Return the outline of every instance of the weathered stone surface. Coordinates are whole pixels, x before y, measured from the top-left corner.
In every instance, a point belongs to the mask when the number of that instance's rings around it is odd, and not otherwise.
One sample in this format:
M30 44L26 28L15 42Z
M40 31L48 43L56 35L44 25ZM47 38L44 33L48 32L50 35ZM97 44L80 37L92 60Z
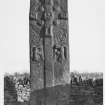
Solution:
M31 87L33 92L34 90L44 88L44 70L45 68L46 78L46 87L51 87L55 85L68 83L67 82L68 79L69 81L69 77L65 79L66 74L69 73L69 46L68 27L68 17L67 4L67 0L31 0L30 3L29 26L30 24L30 64L31 80L32 82Z

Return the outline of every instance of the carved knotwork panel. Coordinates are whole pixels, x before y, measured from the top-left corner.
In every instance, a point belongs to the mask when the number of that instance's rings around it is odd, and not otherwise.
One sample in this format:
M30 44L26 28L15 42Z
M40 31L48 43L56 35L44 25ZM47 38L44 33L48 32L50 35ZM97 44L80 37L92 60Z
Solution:
M35 32L35 33L39 35L41 30L41 27L38 26L35 21L30 21L30 26Z
M37 46L42 45L42 39L39 34L36 33L34 29L30 26L30 45L32 46L33 45Z
M63 45L67 43L66 40L67 42L67 35L66 31L61 29L58 27L54 27L53 30L54 40L56 44L58 44Z

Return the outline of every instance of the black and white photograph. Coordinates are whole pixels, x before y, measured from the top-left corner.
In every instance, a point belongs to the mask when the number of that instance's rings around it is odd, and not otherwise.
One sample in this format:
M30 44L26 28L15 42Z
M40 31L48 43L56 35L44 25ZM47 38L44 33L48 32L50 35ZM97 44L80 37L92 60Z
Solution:
M104 81L105 59L105 0L5 0L0 3L1 28L0 39L0 101L0 105L104 105Z

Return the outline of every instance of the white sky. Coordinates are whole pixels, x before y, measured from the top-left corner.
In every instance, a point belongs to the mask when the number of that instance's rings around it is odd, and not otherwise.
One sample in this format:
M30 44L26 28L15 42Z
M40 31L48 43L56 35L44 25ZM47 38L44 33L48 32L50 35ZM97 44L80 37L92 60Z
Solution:
M71 71L76 70L80 72L86 72L84 71L93 72L95 71L100 72L105 70L105 46L104 48L105 42L105 0L68 0L69 4L69 23L70 43L70 65ZM21 72L28 71L29 73L29 15L29 0L2 0L1 7L3 7L3 12L0 12L3 15L0 15L1 17L1 29L2 33L0 35L0 64L1 68L0 69L4 72L11 72L9 73L17 72Z

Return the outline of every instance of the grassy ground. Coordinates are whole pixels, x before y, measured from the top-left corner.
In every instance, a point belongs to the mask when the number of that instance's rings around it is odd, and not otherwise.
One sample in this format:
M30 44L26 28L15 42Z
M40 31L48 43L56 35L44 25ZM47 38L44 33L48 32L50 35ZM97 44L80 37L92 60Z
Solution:
M31 96L30 105L103 105L103 87L101 86L93 88L88 86L84 87L85 86L77 86L75 85L71 87L70 85L67 85L63 86L57 86L49 88L48 87L45 91L44 89L40 90L39 90L32 92ZM16 102L12 102L8 103L5 103L5 105L29 105L29 103L27 102L22 103Z
M46 101L45 103L48 105L102 105L103 103L103 87L98 87L92 88L88 86L85 87L81 86L72 86L72 87L69 85L65 85L67 86L57 86L53 88L48 88L46 89L46 93L45 95L44 90L41 90L33 92L31 96L32 96L31 105L35 105L35 103L39 105L43 104L41 105L43 105L45 99Z

